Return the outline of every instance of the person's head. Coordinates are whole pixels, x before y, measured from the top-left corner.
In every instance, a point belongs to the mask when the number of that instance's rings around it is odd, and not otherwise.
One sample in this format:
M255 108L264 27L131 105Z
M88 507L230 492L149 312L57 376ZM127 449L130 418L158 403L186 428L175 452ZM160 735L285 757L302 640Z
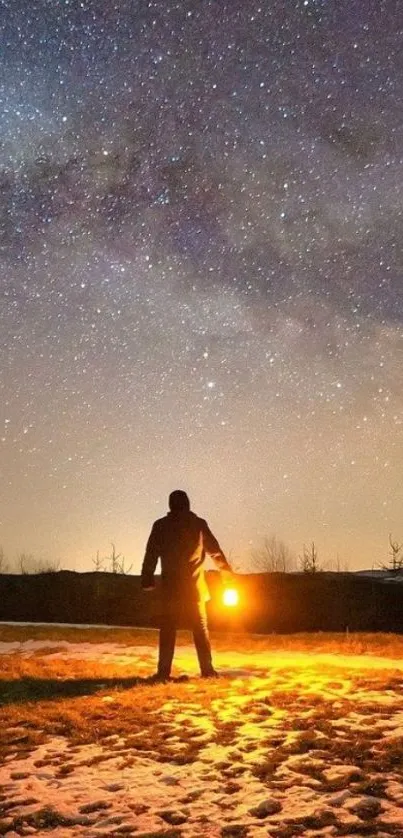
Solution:
M181 490L174 490L169 496L169 507L170 511L174 513L187 512L190 510L190 504L189 499L185 491Z

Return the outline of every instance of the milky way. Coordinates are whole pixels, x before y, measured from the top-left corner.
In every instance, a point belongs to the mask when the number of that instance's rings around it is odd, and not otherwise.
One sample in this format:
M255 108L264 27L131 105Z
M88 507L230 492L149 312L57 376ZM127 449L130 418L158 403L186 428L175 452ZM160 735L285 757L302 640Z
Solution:
M403 12L398 1L318 0L139 2L3 1L1 5L1 338L1 544L11 558L22 551L60 561L63 567L90 569L97 550L107 554L113 541L138 571L151 522L165 512L169 490L183 487L239 567L250 567L251 550L274 532L297 553L314 539L322 563L366 567L388 559L388 535L403 541L402 497L403 413L403 127Z

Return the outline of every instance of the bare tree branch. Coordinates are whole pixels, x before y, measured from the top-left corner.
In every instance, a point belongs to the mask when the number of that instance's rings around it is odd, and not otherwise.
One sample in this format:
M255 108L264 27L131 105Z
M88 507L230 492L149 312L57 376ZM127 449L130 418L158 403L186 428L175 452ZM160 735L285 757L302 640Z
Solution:
M290 548L283 541L273 534L263 540L261 547L252 551L252 559L255 567L262 572L290 572L295 566L295 558Z
M322 571L322 567L318 564L318 558L317 549L314 541L312 541L310 547L308 548L303 544L303 551L302 556L299 557L301 570L305 573L309 573L313 574Z

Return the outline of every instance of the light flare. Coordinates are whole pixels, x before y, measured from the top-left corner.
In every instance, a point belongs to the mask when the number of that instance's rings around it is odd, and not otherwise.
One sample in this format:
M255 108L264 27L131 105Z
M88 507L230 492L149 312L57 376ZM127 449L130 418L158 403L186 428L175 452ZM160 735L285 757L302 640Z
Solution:
M228 607L234 607L238 605L239 601L239 595L237 590L232 588L226 588L223 593L223 604Z

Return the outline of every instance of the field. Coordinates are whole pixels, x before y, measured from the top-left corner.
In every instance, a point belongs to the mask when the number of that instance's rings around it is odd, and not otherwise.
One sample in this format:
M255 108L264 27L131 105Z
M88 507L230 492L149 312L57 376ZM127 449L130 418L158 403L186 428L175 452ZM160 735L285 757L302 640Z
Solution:
M175 838L228 837L361 836L403 836L403 638L391 635L212 636L216 664L222 678L205 681L198 677L195 656L188 633L180 633L175 661L177 681L152 687L145 680L155 669L157 635L153 630L15 626L2 626L0 632L0 835L49 835L59 838L123 835Z

